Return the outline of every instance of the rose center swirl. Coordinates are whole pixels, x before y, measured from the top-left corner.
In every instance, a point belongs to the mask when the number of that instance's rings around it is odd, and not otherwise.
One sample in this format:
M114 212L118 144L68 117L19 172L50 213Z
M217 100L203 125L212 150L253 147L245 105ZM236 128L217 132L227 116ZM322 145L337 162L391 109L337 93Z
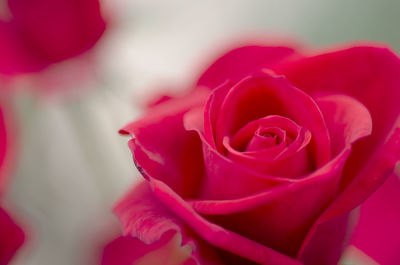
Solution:
M226 136L223 140L223 145L227 151L227 156L235 161L239 161L246 164L252 164L252 168L255 168L264 173L273 174L283 176L294 176L305 172L310 169L310 165L308 157L307 147L311 140L312 136L310 131L300 126L290 119L277 115L270 115L248 123L236 132L232 137ZM287 166L282 168L285 165L291 165L290 169L286 170ZM298 166L292 166L293 164Z

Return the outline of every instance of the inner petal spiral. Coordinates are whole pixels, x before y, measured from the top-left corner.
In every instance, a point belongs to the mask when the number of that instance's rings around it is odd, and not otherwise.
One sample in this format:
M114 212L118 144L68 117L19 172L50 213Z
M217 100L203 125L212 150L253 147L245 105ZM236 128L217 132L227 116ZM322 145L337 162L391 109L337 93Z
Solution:
M247 145L245 150L248 151L256 151L261 150L272 147L278 145L286 140L286 132L277 127L259 127L255 132L253 136Z
M226 136L223 140L223 145L227 151L227 156L233 160L241 163L264 173L282 176L294 176L303 174L312 169L312 161L309 160L309 152L307 148L312 138L310 131L298 125L293 121L285 117L277 115L271 115L251 122L246 125L237 132L232 138Z

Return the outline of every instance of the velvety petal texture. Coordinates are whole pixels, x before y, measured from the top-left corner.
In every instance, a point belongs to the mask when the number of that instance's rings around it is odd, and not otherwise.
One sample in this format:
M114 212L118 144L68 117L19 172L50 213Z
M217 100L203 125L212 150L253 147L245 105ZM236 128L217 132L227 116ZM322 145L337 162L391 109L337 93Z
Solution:
M104 249L101 260L101 265L140 265L155 264L178 265L184 265L195 264L193 260L189 262L192 250L189 246L180 247L179 236L171 234L173 235L167 235L158 241L152 244L146 244L138 239L130 236L120 236L109 243Z
M122 223L125 236L117 239L106 248L102 261L104 265L113 264L132 264L132 261L138 262L133 264L145 264L145 260L159 259L158 255L165 256L167 264L204 264L215 265L220 264L213 250L196 237L179 218L176 218L158 199L153 193L148 182L142 182L129 192L115 207L115 212L119 217ZM174 263L178 258L182 263ZM115 255L117 253L123 253L119 256ZM171 251L176 252L171 256ZM123 247L115 246L117 244ZM127 251L132 249L136 251ZM119 259L121 263L116 262Z
M0 73L5 74L15 74L27 72L37 71L52 63L55 63L75 56L89 49L96 43L103 33L105 29L105 22L100 12L99 0L8 0L8 6L10 11L11 17L8 21L0 21L0 54L2 59L0 63Z
M400 229L399 225L400 221L400 179L398 175L393 174L372 196L365 201L361 207L359 220L354 234L351 240L351 244L355 245L359 249L378 263L384 265L394 265L400 263L400 255L399 251L400 239Z
M282 46L272 46L250 45L233 49L211 63L210 65L199 78L197 82L197 86L203 86L213 88L217 87L227 80L235 81L236 82L244 78L248 74L252 72L258 71L263 68L267 68L283 60L293 57L300 57L299 53L293 48Z
M145 204L148 197L136 191L135 200L125 198L115 209L126 230L135 237L146 243L162 242L160 235L170 231L189 231L196 239L208 245L224 264L281 264L332 265L337 264L349 237L353 209L369 196L391 173L400 156L400 108L398 103L400 80L400 60L387 49L371 47L357 47L315 55L308 53L300 56L291 49L279 47L248 46L234 50L218 59L197 82L199 86L186 95L155 104L141 119L126 126L122 131L133 136L129 143L137 167L148 183L147 193L152 195L152 210L136 206Z
M125 134L131 134L134 138L129 145L134 154L135 163L140 171L147 171L146 175L163 181L174 188L178 193L185 197L194 197L199 191L199 184L203 178L204 168L200 141L194 132L189 133L183 128L182 118L185 113L193 107L202 105L209 93L207 90L199 90L194 93L168 101L153 108L141 119L124 127L121 132Z

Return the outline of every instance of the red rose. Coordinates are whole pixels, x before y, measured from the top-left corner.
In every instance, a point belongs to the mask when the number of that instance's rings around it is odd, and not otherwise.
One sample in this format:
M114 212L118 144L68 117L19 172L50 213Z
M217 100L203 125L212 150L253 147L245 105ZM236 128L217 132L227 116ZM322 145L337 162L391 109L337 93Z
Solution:
M199 79L196 88L183 97L170 99L154 106L140 119L126 126L121 132L131 134L133 138L129 143L137 167L146 180L120 201L115 210L124 227L125 233L133 237L135 253L129 262L147 260L155 247L162 250L177 234L182 246L190 246L192 250L185 264L338 264L349 230L349 213L375 191L391 173L400 156L400 125L398 120L400 112L400 61L389 49L372 47L356 47L317 54L310 52L300 53L285 47L248 46L231 51L212 64Z

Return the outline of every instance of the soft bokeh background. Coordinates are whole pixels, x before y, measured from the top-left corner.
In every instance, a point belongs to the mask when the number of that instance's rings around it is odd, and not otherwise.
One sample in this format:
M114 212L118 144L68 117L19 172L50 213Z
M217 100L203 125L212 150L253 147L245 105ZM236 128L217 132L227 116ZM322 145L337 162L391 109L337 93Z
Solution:
M87 77L79 82L57 82L46 84L46 91L56 91L44 96L34 96L21 91L16 98L20 135L19 160L11 188L7 195L7 203L16 207L19 217L26 223L32 232L28 242L11 265L85 265L93 262L95 250L93 243L112 224L116 222L111 212L112 205L130 186L140 178L133 165L126 143L128 139L117 134L118 128L138 116L145 99L157 91L170 90L181 90L188 86L202 66L229 43L242 37L262 35L295 39L312 46L329 46L355 40L373 40L388 43L398 51L400 50L400 0L338 0L332 1L310 0L211 0L195 1L173 0L108 0L102 2L104 11L110 18L107 31L95 49L96 56ZM68 78L68 73L86 71L85 55L51 67L41 74ZM44 85L33 76L20 77L12 85L17 87L38 86ZM57 93L65 88L72 92Z

